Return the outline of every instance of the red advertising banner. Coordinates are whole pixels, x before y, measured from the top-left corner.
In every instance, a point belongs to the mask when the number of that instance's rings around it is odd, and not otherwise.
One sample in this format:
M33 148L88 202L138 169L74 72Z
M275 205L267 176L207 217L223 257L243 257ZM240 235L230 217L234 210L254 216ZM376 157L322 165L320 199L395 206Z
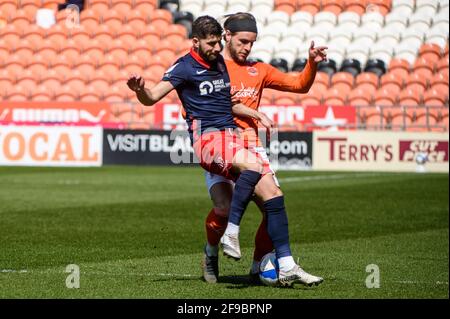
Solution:
M259 110L263 112L279 126L290 125L295 125L300 129L308 131L320 129L327 130L337 130L345 126L352 127L356 122L356 109L352 106L328 106L324 105L316 106L308 106L296 105L288 106L262 105ZM155 107L155 125L166 130L177 129L185 129L184 120L180 113L181 106L178 104L157 104Z
M78 125L87 126L104 125L108 124L110 116L110 107L108 103L94 103L72 102L2 102L0 105L0 124L33 125L39 124L52 125Z

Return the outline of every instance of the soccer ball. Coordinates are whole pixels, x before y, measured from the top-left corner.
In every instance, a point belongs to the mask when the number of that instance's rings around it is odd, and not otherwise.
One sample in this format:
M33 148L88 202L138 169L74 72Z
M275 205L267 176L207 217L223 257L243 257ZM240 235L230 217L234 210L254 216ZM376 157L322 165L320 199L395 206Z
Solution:
M420 165L422 165L426 163L428 159L428 154L426 153L421 152L416 155L416 163Z
M278 261L274 252L272 252L265 255L262 259L259 268L259 277L261 281L264 285L271 286L275 286L279 283L278 278L279 270L279 266Z

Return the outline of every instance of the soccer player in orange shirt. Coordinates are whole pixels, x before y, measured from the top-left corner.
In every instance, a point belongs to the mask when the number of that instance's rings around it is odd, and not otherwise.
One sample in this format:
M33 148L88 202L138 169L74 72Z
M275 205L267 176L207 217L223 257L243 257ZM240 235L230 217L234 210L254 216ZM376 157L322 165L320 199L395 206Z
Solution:
M246 13L238 13L228 17L224 24L224 35L225 45L223 53L231 82L231 91L236 102L240 101L239 117L235 117L235 121L247 146L257 152L268 162L267 154L258 136L258 122L267 127L270 120L258 111L263 89L267 88L298 93L307 93L313 83L317 69L317 64L326 59L326 47L314 47L313 41L309 49L309 58L304 70L299 75L292 75L284 73L268 64L259 62L248 62L247 58L257 37L256 19L250 14ZM237 260L241 256L238 237L240 220L243 216L229 215L230 205L233 192L233 182L221 176L206 172L206 182L214 206L205 221L207 236L203 266L204 279L208 282L216 282L218 271L218 247L220 240L225 254ZM254 279L258 279L259 262L265 254L273 250L276 238L271 238L268 233L274 233L273 229L277 227L268 222L263 202L256 197L254 200L263 214L263 218L256 235L255 241L254 260L249 274ZM280 271L287 273L296 266L290 254L288 258L277 256L280 264ZM319 284L323 279L304 272L307 283ZM281 197L283 194L279 188L270 197ZM255 188L255 193L261 194L265 190ZM279 184L272 169L274 181ZM272 226L272 231L268 230Z

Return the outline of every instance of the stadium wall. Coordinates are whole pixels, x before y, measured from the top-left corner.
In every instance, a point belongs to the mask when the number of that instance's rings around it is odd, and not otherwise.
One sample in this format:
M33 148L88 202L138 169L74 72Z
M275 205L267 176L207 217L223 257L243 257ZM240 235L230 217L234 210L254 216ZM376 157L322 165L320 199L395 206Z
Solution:
M114 164L121 165L194 165L199 162L195 157L186 131L142 130L128 130L108 129L101 126L15 125L0 125L0 165L9 166L98 166ZM315 131L313 132L279 132L276 137L271 139L268 149L271 160L275 169L313 170L378 171L407 172L421 171L436 172L449 172L449 136L445 133L379 132L357 131Z

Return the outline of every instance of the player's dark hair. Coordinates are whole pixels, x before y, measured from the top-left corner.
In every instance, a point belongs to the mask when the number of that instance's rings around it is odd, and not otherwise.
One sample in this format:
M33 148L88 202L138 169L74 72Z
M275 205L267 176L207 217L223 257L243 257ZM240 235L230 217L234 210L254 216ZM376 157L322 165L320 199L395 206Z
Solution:
M257 23L255 18L252 14L244 12L239 12L234 14L226 15L227 18L224 23L224 29L229 31L233 34L237 32L244 31L254 32L257 33Z
M212 35L215 36L221 37L222 33L223 33L223 29L217 20L210 16L204 15L206 16L201 16L196 19L193 23L192 28L192 37L196 37L200 39L205 39Z

